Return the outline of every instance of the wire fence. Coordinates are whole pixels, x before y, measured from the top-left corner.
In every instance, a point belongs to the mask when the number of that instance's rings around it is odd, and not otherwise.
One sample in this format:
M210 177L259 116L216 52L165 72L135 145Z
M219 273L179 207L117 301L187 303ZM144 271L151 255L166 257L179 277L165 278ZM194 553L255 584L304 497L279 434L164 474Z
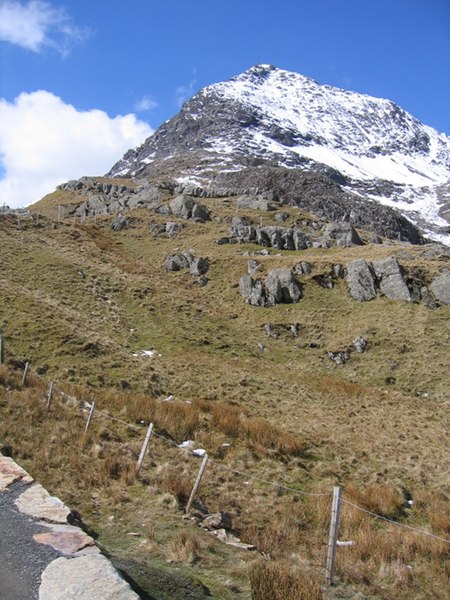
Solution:
M21 364L24 370L24 377L21 384L24 385L27 372L31 372L36 377L48 388L48 408L52 396L59 394L64 400L72 402L75 406L85 411L90 410L90 418L96 417L118 423L132 430L142 432L146 423L138 425L95 408L95 403L80 399L73 395L66 393L57 382L52 380L51 384L26 362L18 358L8 345L8 354L14 356L17 363ZM241 477L279 490L290 494L307 497L320 498L333 497L333 505L336 498L334 492L311 492L295 488L280 482L262 478L246 471L241 470L209 458L208 453L197 455L192 451L190 455L194 458L203 456L202 464L188 504L190 505L199 485L208 461L217 468ZM358 505L345 498L345 489L344 495L338 495L337 506L337 514L341 503L363 513L376 520L382 521L398 528L410 531L416 534L426 536L450 545L450 540L426 530L415 527L389 518ZM151 434L170 447L179 449L184 447L160 432L155 431L152 424L151 431L146 440L147 445ZM329 538L329 558L331 553L334 557L336 546L353 544L350 542L340 542L337 538L339 517L338 516L333 539ZM333 580L332 572L327 574L327 579L330 584ZM146 450L143 446L139 460L143 460ZM4 340L0 340L2 352ZM87 423L85 433L89 427ZM334 491L341 489L335 487ZM330 532L334 528L330 526Z

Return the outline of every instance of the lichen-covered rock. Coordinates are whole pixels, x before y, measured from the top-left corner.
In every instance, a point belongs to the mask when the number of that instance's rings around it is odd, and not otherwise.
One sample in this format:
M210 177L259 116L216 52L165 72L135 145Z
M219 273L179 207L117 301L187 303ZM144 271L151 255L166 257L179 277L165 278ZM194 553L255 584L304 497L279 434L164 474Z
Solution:
M165 258L163 265L166 271L166 272L173 271L179 271L185 269L189 267L189 263L186 257L181 254L173 254L175 255L170 255Z
M250 274L243 275L240 279L239 286L240 293L245 299L247 303L257 306L262 306L269 307L279 303L296 303L302 298L302 290L300 284L297 282L290 269L282 268L270 270L265 279L253 279Z
M402 274L401 268L396 258L391 256L385 259L379 260L373 262L373 268L376 276L379 282L380 291L387 297L394 300L411 301L411 295Z
M253 210L268 211L272 211L276 210L276 206L268 199L264 197L260 196L239 196L236 201L237 208L240 210Z
M113 231L121 231L129 227L129 222L127 218L121 215L120 215L114 219L111 223L111 227Z
M436 299L446 305L450 305L450 272L446 272L434 279L431 285L431 290Z
M349 247L355 245L363 245L363 242L354 228L349 222L332 222L325 225L323 232L323 237L328 240L332 241L335 245L343 247Z
M370 263L362 258L348 263L347 268L347 282L352 298L360 302L372 300L376 298L376 286L374 273Z
M208 259L201 257L194 257L190 263L189 267L191 275L197 276L204 275L209 269L209 263Z
M172 214L185 219L191 219L200 222L210 221L210 214L207 208L202 204L196 201L191 197L184 194L181 194L170 201L168 206Z

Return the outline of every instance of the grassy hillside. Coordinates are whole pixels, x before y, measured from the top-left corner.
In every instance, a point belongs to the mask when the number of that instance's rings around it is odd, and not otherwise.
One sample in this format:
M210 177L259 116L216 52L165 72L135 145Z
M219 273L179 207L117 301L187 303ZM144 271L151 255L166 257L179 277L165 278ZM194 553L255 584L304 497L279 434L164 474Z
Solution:
M217 245L216 240L227 235L235 208L224 200L208 199L213 221L203 224L184 221L184 230L175 238L154 237L147 224L168 219L143 210L129 213L131 228L114 233L107 217L79 224L70 220L52 221L43 216L18 223L13 215L0 220L1 249L0 324L6 335L6 349L31 364L46 381L55 380L129 423L151 420L176 443L192 438L220 463L255 476L309 492L327 491L339 482L354 504L449 538L448 512L450 487L448 477L448 417L450 306L431 310L422 304L398 302L382 298L361 304L351 299L344 280L338 280L333 290L320 287L314 277L357 258L372 259L395 255L406 270L419 267L429 280L449 261L443 255L428 259L427 248L393 243L292 252L271 250L268 256L253 256L255 245ZM162 441L156 443L142 483L127 476L144 434L123 427L106 434L101 424L79 451L79 429L69 427L67 419L84 419L70 408L56 406L48 421L33 387L14 391L20 374L4 372L3 382L12 389L2 392L0 438L33 473L69 503L75 503L110 551L142 580L155 582L152 569L164 567L164 577L187 576L202 580L215 598L249 598L249 572L257 555L223 545L188 522L189 540L176 503L184 501L182 484L191 485L198 465L190 460L180 469L179 449L168 453ZM330 499L303 498L211 468L199 494L210 510L230 510L241 539L256 544L260 552L322 582ZM346 506L341 539L356 539L355 547L338 550L338 597L372 597L445 598L447 545L405 530L379 527L379 523ZM262 272L306 260L314 266L311 275L302 277L304 297L298 304L261 308L244 304L237 285L250 257L262 263ZM188 271L166 273L162 263L168 254L185 249L210 260L207 285L201 287ZM360 334L369 341L365 354L352 353L346 365L336 365L326 353L346 349ZM299 324L299 337L268 338L264 324ZM275 224L272 213L244 212L261 224ZM56 447L43 455L38 440L49 436ZM288 207L290 225L300 216L298 211ZM48 208L62 203L59 197L44 200ZM178 551L189 547L195 556L191 560ZM144 357L142 350L155 350L162 356ZM21 413L21 426L13 425L15 410ZM92 476L92 462L99 459L98 475ZM115 456L116 471L107 456ZM171 393L175 401L162 402Z

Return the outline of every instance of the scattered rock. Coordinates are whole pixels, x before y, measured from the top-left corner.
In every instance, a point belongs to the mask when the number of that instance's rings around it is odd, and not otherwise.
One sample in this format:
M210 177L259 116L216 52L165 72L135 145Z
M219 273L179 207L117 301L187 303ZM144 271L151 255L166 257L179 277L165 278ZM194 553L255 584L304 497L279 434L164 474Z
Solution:
M208 259L200 257L196 258L194 256L190 262L189 267L191 275L198 276L204 275L209 269L209 263Z
M213 514L206 517L201 521L200 526L201 527L208 530L215 530L219 529L232 530L232 517L231 513L227 512L220 512Z
M275 220L281 222L285 222L289 217L289 213L285 212L276 212L274 216Z
M267 300L270 305L281 303L296 303L301 299L302 295L301 287L294 277L290 269L284 268L270 270L267 277L265 280L265 287L267 295Z
M246 544L242 543L239 538L231 534L227 533L225 529L217 529L219 530L214 530L209 533L216 536L219 540L226 544L245 550L252 551L257 549L254 545Z
M305 261L299 261L294 267L294 272L299 275L307 275L311 273L312 269L311 264Z
M347 351L337 351L335 352L328 352L328 355L330 359L334 361L337 365L342 365L349 361L350 356Z
M363 336L359 336L351 342L357 352L359 353L363 353L367 348L368 344L367 340L362 337Z
M169 221L165 223L159 223L151 221L149 225L150 232L155 236L162 235L167 237L172 238L179 234L184 228L183 224L177 222Z
M175 255L170 255L165 258L163 265L166 271L166 272L173 271L179 271L185 269L189 267L189 263L186 257L181 254L173 254Z
M278 339L281 337L285 337L289 339L295 338L294 339L298 338L300 329L300 325L298 323L286 324L277 324L265 323L263 327L264 331L266 335L274 339Z
M121 231L128 228L129 224L129 220L124 216L120 215L119 216L112 220L111 225L112 230L115 231Z

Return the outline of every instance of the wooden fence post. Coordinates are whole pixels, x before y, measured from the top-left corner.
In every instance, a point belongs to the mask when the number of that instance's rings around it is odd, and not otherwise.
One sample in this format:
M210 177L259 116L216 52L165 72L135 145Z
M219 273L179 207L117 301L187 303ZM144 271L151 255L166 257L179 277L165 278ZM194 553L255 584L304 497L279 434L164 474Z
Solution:
M4 335L2 330L0 330L0 364L3 364L4 362Z
M84 436L88 431L90 426L93 419L95 407L95 400L91 405L90 410L86 424L84 432Z
M333 491L333 496L331 514L330 528L329 532L328 551L326 569L326 577L328 585L333 585L336 549L339 525L340 512L341 494L342 489L338 486L334 486Z
M153 423L150 423L144 440L138 460L136 466L136 476L138 476L144 460L147 450L149 443L153 430Z
M209 455L205 454L202 462L195 482L187 504L185 511L187 515L191 508L194 498L199 487L208 461L208 456Z
M47 402L46 407L48 411L50 408L51 403L52 399L53 389L54 382L52 380L49 385L47 397Z
M25 364L24 371L22 379L21 387L24 387L26 383L27 376L29 368L29 362L26 362Z

